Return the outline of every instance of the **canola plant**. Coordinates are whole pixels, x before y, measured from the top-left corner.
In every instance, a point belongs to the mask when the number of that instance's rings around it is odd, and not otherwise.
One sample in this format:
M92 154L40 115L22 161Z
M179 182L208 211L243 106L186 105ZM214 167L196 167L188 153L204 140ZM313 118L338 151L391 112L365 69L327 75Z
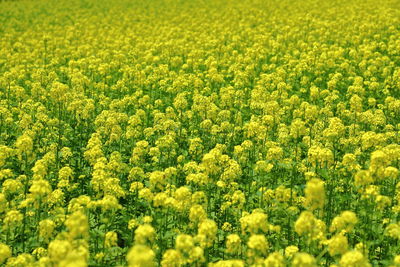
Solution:
M345 267L400 266L400 29L400 2L396 0L152 0L24 0L0 2L0 265L19 267L73 267L96 266L161 267L197 266L224 267L309 267L318 266Z

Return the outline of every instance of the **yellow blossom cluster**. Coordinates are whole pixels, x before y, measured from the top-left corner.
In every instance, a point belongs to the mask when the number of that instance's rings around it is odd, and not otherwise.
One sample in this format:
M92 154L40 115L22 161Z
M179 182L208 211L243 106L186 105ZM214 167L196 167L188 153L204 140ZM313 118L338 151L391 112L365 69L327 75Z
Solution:
M40 0L0 1L0 265L10 267L77 267L94 266L165 267L208 266L213 267L307 267L322 266L339 267L400 266L400 2L396 0L151 0Z

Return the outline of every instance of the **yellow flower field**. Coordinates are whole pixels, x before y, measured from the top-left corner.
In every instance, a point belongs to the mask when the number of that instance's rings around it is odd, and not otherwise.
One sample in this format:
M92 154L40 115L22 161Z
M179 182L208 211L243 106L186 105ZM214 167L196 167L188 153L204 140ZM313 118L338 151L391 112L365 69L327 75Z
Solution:
M0 266L79 267L90 266L167 267L190 266L233 267L249 266L262 267L309 267L318 266L345 267L400 266L400 0L225 0L23 0L0 2Z

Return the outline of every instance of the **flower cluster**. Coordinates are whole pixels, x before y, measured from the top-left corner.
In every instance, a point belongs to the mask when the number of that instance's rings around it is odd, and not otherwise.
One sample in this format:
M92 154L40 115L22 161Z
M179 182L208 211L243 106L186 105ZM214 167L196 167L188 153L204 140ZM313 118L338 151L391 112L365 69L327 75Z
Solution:
M184 1L162 0L145 1L117 0L0 1L0 266L125 266L136 267L233 266L299 267L326 266L337 267L400 266L400 88L400 1L358 0L335 1L197 0Z

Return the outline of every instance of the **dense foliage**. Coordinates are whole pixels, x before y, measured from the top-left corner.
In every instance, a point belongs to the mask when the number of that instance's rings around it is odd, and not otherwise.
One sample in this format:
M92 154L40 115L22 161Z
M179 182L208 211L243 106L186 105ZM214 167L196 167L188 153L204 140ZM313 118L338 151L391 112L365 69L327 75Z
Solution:
M0 2L0 263L9 266L136 266L230 266L302 267L323 266L357 267L378 266L400 266L400 143L400 2L383 0L278 0L193 0L189 1L167 0L141 1L129 0L49 0Z

